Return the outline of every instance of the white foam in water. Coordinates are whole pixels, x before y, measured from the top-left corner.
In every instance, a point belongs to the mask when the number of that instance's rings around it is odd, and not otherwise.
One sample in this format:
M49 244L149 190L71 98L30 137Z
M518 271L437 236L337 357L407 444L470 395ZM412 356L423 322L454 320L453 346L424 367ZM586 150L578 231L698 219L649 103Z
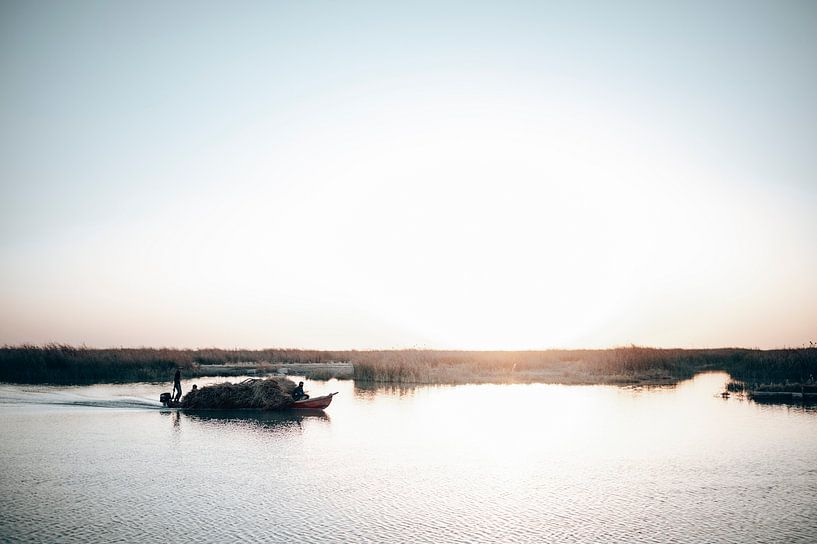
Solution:
M91 394L83 394L53 387L34 387L30 389L22 389L18 386L2 385L0 389L0 404L23 404L69 406L76 406L125 409L142 408L152 409L161 408L162 404L157 400L152 400L147 398L131 396L105 395L103 391L91 391Z

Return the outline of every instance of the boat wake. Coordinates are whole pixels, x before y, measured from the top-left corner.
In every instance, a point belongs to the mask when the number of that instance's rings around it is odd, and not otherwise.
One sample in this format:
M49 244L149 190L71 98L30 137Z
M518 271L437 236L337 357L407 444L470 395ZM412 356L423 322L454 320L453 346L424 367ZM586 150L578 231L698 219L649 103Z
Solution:
M27 389L16 386L0 386L0 405L32 405L89 407L123 409L162 409L161 403L150 399L134 396L126 396L97 394L86 394L62 390L35 388Z

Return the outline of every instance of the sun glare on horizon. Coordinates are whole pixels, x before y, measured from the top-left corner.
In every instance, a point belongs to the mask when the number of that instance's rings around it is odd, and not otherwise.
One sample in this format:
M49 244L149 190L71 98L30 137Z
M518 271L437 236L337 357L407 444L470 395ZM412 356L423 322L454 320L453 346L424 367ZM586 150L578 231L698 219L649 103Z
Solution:
M97 28L74 13L44 23L37 8L18 5L8 11L3 72L13 80L2 101L3 131L0 342L240 347L531 349L555 347L605 347L633 343L667 347L802 345L812 339L817 316L814 158L803 142L817 139L813 110L797 89L815 82L814 71L777 61L785 55L814 60L814 38L794 17L773 23L758 16L756 34L734 34L715 19L700 27L690 21L664 28L683 8L644 7L639 31L626 27L627 13L610 11L610 25L568 7L517 17L482 6L465 15L448 6L433 19L404 24L397 12L358 13L365 27L292 8L259 7L258 22L237 21L233 12L199 14L196 24L173 29L157 26L156 14L135 20L110 8L96 14L107 23ZM745 51L758 34L767 37L765 50ZM62 84L46 91L43 77L59 77ZM694 30L722 42L690 39ZM133 54L127 70L113 59ZM576 43L576 28L590 37Z

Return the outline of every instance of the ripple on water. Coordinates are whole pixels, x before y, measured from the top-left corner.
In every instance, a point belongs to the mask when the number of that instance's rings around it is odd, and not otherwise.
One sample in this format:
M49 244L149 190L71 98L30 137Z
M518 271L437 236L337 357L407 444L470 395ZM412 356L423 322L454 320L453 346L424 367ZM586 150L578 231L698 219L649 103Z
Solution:
M358 400L351 382L332 383L341 393L326 416L287 414L184 414L121 406L114 409L77 405L39 410L25 390L0 389L1 473L0 540L19 542L247 541L392 542L812 542L817 526L816 413L756 408L749 403L711 398L711 388L721 386L709 379L668 390L633 393L613 388L541 386L467 386L451 388L416 388L411 395L369 390ZM522 407L511 411L497 408L509 395ZM121 385L117 395L144 398ZM59 391L50 391L57 403L65 396Z

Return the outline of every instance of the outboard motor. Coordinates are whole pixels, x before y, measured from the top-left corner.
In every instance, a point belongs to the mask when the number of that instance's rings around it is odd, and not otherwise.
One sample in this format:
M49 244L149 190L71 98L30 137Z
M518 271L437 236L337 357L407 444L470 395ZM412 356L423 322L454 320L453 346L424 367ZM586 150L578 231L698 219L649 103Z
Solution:
M171 393L165 392L160 394L160 402L167 408L171 400Z

